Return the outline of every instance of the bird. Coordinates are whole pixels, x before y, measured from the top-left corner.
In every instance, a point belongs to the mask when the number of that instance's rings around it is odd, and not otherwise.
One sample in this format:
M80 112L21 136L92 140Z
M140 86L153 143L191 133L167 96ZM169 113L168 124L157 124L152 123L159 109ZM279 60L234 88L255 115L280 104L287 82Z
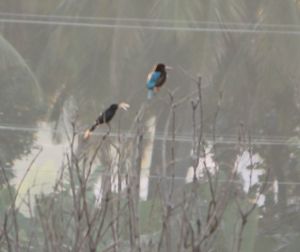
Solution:
M85 140L89 138L91 134L96 128L97 126L105 123L106 124L110 127L109 122L111 121L119 107L127 111L130 106L130 105L124 102L120 102L122 103L116 104L115 103L111 105L101 114L99 116L91 127L85 131L84 138Z
M159 92L159 91L161 87L165 82L167 78L167 70L171 70L173 68L162 63L159 63L154 66L152 71L148 74L147 82L148 96L147 94L148 99L151 99L155 93Z

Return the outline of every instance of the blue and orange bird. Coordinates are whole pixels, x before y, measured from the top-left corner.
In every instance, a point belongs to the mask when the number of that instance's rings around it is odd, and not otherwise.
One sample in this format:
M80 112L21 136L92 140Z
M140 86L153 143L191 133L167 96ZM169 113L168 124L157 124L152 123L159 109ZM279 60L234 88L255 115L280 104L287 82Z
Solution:
M171 70L173 68L169 66L164 65L166 64L158 63L160 64L156 64L153 69L148 75L147 82L148 95L148 99L151 99L155 93L159 92L159 91L161 87L165 82L167 78L167 70Z

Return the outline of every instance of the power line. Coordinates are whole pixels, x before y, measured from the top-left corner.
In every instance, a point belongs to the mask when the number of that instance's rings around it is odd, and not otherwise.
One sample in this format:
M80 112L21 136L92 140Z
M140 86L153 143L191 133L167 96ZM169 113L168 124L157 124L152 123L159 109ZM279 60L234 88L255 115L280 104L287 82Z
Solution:
M213 138L211 134L204 135L204 140L211 144L213 143L217 144L222 144L235 145L240 144L263 145L272 145L293 146L300 147L300 141L298 140L291 141L290 138L292 137L278 136L251 136L251 142L239 142L236 135L230 135L216 136L214 143ZM0 124L0 130L4 130L26 132L49 132L64 133L62 131L51 129L27 126L27 127L16 126L7 124ZM175 136L175 142L183 142L192 143L193 137L190 135L179 134ZM129 138L134 138L136 135L133 133L123 131L119 133L114 132L110 132L110 137L120 137L118 136ZM157 132L154 138L155 140L164 141L172 141L172 137L169 135L165 136L163 132ZM98 131L92 134L95 136L103 136L107 134L107 131ZM79 130L79 135L81 135L85 132ZM145 134L144 138L147 139L147 134Z
M300 28L300 25L292 24L281 24L259 23L229 22L206 21L200 20L180 20L159 18L153 19L155 18L141 18L119 17L107 17L83 16L61 15L46 15L42 14L20 13L4 12L0 12L0 16L6 17L21 18L37 18L45 20L74 20L72 21L78 20L87 21L91 20L96 21L107 21L111 22L120 21L130 22L153 23L158 23L162 24L163 23L172 24L176 23L177 24L189 24L187 25L196 24L200 24L222 26L260 27L286 28Z
M300 30L293 30L267 29L263 29L258 27L248 28L238 28L216 27L207 27L207 25L201 25L193 27L185 26L162 25L157 25L149 24L151 25L131 24L126 24L123 22L119 23L109 22L82 22L76 21L76 17L74 20L61 20L57 18L55 19L49 20L33 18L0 18L0 23L7 23L26 24L58 26L75 27L100 28L116 29L141 30L166 31L174 31L197 32L204 32L217 33L221 32L236 33L245 33L249 34L262 33L267 34L290 35L300 35Z
M187 181L187 177L178 176L174 176L152 175L141 175L140 179L141 178L145 178L161 180L183 180ZM236 179L230 180L222 179L218 179L219 184L220 183L225 183L244 184L243 180L241 178L240 180ZM278 181L277 179L276 184L281 185L290 185L288 186L296 185L300 185L300 181ZM108 173L101 173L100 172L99 177L112 177L112 179L114 179L118 178L118 174ZM253 186L257 184L261 185L264 184L273 185L275 181L271 181L270 180L266 181L256 182L251 185ZM196 183L204 184L209 183L209 179L204 179L198 178ZM133 178L137 176L126 174L120 174L120 178L124 179L124 178L128 177ZM48 182L40 183L36 184L37 186L42 185L42 186L55 183L55 181L53 181L53 183ZM47 174L55 172L53 171L42 171L40 170L36 173L40 173ZM192 183L190 182L185 182L188 183Z

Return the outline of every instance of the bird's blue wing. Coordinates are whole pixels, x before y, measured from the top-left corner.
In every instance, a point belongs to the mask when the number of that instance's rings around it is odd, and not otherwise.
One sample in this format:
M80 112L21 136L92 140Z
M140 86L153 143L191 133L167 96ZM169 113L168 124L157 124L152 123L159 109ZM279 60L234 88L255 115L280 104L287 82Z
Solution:
M157 82L161 75L161 73L156 71L153 72L152 72L148 75L147 82L147 88L149 89L153 89L156 85Z

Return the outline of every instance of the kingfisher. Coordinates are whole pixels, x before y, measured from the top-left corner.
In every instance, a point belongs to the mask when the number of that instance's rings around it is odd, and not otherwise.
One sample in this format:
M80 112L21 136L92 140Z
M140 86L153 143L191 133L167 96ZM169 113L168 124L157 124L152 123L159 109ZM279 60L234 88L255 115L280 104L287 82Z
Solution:
M151 99L155 93L159 92L159 91L161 87L165 82L167 78L167 70L171 70L173 68L162 63L159 63L154 66L152 71L148 74L147 83L148 95L148 99Z
M85 140L89 138L91 134L96 128L99 125L104 124L104 123L108 125L109 129L110 127L109 122L111 121L119 107L127 111L130 106L130 105L124 102L122 102L118 104L113 104L108 107L103 113L99 115L94 124L85 132L84 137Z

